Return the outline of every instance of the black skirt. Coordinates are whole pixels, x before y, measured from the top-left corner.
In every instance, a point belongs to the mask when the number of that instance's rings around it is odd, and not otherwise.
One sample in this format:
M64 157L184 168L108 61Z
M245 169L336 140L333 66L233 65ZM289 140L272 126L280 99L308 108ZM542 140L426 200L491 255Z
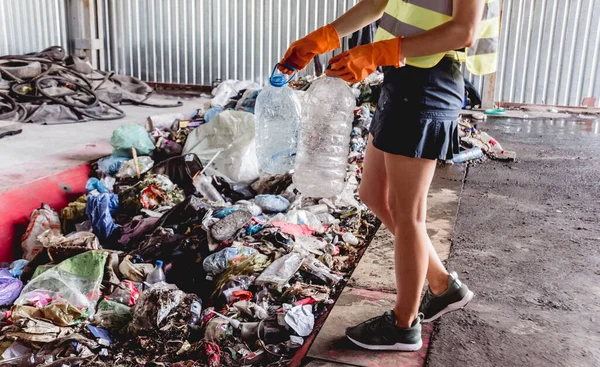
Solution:
M369 130L373 137L373 146L387 153L427 159L452 159L453 155L459 153L459 141L457 119L464 100L464 83L459 61L445 57L436 66L427 69L408 66L398 68L384 67L384 78L381 94L374 117Z

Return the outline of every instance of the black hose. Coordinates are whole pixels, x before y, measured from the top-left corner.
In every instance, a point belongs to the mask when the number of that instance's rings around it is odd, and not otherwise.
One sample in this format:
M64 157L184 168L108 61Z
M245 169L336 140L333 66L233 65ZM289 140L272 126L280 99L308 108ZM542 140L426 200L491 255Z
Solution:
M46 76L35 80L35 85L40 94L51 100L56 103L69 107L78 108L87 108L94 107L98 105L98 96L90 89L82 85L62 77ZM70 86L76 86L76 88L84 92L88 95L92 97L92 103L81 103L81 104L69 102L61 99L44 91L40 84L47 80L52 80L64 83L65 88L66 87L73 90ZM66 96L71 94L63 94L57 96Z
M117 111L118 113L117 115L99 116L92 114L88 112L84 109L77 109L77 110L81 115L97 120L107 121L108 120L116 120L125 117L125 112L109 102L100 100L99 102L100 104L104 104Z
M7 120L11 118L17 114L19 108L17 102L11 97L7 94L3 93L0 93L0 101L3 101L11 106L9 111L2 114L0 114L0 120Z

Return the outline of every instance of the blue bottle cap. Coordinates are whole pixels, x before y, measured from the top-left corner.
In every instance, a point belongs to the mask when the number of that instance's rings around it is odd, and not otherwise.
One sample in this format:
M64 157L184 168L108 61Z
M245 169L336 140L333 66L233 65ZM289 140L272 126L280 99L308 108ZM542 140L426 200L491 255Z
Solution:
M157 260L156 259L155 264L157 267L162 267L163 265L163 261L161 260Z
M282 87L287 84L287 81L285 76L283 75L272 75L270 78L270 82L272 86L278 87Z

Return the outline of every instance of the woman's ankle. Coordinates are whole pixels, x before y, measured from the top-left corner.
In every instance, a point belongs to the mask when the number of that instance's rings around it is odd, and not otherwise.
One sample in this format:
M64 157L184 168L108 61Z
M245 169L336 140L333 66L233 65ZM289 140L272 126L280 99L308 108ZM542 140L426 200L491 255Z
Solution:
M445 292L448 288L448 285L449 275L446 271L446 273L441 275L434 280L434 279L430 280L428 279L429 284L429 288L433 295L437 296Z

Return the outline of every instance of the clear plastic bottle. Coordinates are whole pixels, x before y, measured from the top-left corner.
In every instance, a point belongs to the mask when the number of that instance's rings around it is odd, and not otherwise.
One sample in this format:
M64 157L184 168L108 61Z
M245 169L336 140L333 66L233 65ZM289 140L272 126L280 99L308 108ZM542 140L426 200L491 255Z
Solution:
M458 154L454 155L454 156L452 160L453 163L462 163L477 159L483 156L483 153L480 147L475 146L475 147L463 151Z
M293 181L296 187L303 195L311 197L332 197L341 193L344 189L350 137L356 104L355 96L350 87L341 79L329 76L315 80L306 93L302 112L302 116Z
M301 115L301 107L299 98L296 94L287 84L292 77L286 79L285 75L279 73L275 67L267 85L256 98L255 117L256 152L260 170L270 174L284 174L293 168L296 151L298 131Z
M492 137L488 134L482 131L479 131L480 141L481 139L484 143L489 144L490 148L493 152L497 154L501 154L504 153L504 150L500 144Z
M154 269L151 273L147 275L146 280L147 283L151 284L155 284L160 282L164 282L166 281L166 277L162 267L164 262L160 260L156 260Z
M224 200L220 194L217 190L212 183L212 179L204 174L200 173L200 174L196 176L193 180L193 184L197 191L205 198L212 202L218 202Z

